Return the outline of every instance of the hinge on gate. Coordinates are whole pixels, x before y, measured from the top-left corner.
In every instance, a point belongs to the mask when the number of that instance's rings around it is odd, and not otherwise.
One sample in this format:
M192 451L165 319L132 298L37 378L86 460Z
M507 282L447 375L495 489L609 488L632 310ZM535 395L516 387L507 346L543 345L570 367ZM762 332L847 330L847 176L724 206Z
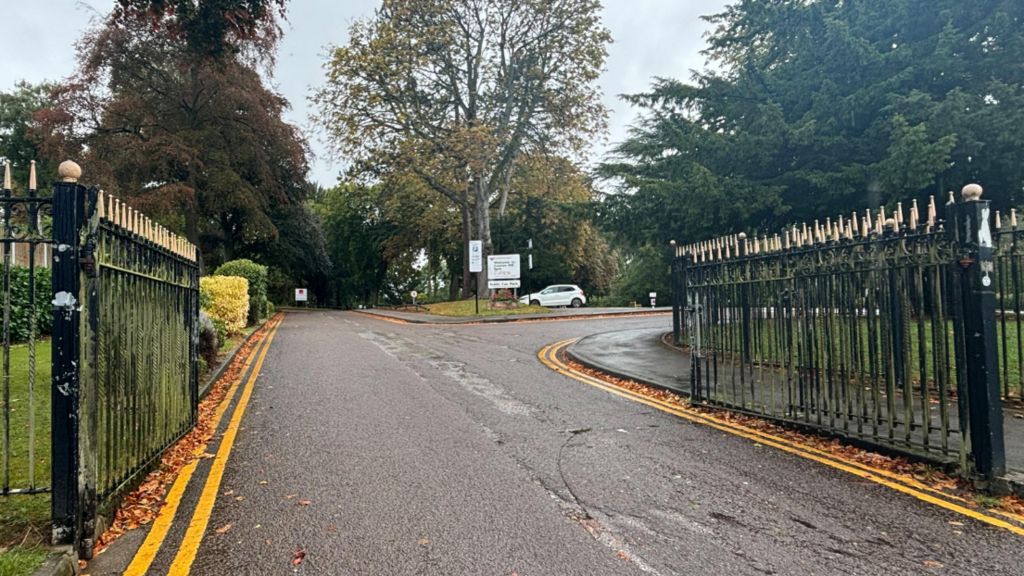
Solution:
M79 260L80 269L84 272L88 278L95 278L97 275L95 257L95 248L96 244L94 235L90 234L87 238L85 244L80 251Z

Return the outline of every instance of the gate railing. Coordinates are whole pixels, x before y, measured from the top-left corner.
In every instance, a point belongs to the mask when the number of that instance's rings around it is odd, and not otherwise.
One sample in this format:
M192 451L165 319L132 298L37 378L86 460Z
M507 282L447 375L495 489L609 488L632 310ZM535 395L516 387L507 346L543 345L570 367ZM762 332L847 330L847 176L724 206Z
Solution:
M61 164L62 181L54 187L54 225L53 458L53 524L55 543L74 543L82 556L90 555L94 538L117 501L117 496L151 467L165 449L195 425L198 401L197 342L199 270L194 247L115 198L77 184L81 169L72 163Z
M4 309L2 320L2 378L0 388L0 495L30 494L48 491L49 471L46 467L45 446L48 415L44 412L49 394L47 359L39 361L37 352L41 345L40 337L49 333L49 318L39 312L49 299L49 284L37 286L38 275L45 281L48 275L37 273L38 255L45 252L51 240L49 226L52 201L37 194L35 162L31 166L26 196L17 196L12 189L10 162L5 162L3 190L0 194L0 242L2 246L2 297Z
M673 249L674 328L676 340L688 347L691 357L691 401L822 430L888 449L960 464L963 470L984 479L1005 473L995 317L997 274L988 202L979 200L980 187L965 187L965 202L946 204L948 222L939 221L933 199L922 218L915 203L905 220L902 206L888 219L883 210L790 229L772 237L748 239L743 234Z

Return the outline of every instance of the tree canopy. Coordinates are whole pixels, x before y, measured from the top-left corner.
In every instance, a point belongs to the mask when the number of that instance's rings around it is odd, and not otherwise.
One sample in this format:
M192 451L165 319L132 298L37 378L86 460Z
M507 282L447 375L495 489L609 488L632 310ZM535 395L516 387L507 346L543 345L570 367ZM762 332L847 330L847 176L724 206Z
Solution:
M312 277L329 269L318 225L304 204L309 189L306 141L296 127L281 119L289 102L268 87L245 53L265 47L275 38L276 17L284 7L281 2L124 2L107 19L80 42L82 57L77 74L55 92L54 108L43 116L49 157L79 157L89 180L122 197L199 245L208 266L245 256L281 268L298 281L313 282ZM197 44L199 35L211 45Z
M492 0L385 0L373 16L352 25L348 44L334 49L327 64L327 82L313 97L320 110L320 120L335 147L355 160L354 176L376 179L395 172L415 176L459 210L463 247L474 237L485 241L485 254L491 251L491 213L505 214L511 176L523 153L573 153L604 126L605 113L596 84L611 36L601 24L597 0L524 0L518 3ZM463 283L468 285L468 268L463 257Z
M687 82L659 78L648 92L627 97L643 114L627 138L600 168L601 175L619 184L624 193L610 196L601 210L612 227L631 243L663 245L670 239L688 241L746 229L776 229L785 224L933 194L941 195L970 181L980 182L997 207L1019 206L1024 198L1024 175L1017 160L1024 126L1024 4L1014 0L982 0L967 3L951 0L740 0L708 20L716 26L708 39L710 66Z

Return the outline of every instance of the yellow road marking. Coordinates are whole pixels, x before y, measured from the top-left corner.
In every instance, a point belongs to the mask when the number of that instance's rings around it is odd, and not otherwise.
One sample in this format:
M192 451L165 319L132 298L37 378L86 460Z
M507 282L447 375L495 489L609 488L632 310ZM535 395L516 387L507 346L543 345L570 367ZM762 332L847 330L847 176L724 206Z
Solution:
M227 461L231 453L237 432L265 358L277 330L278 324L273 327L266 337L266 343L248 379L230 420L225 430L215 458L212 463L207 479L180 547L171 565L168 576L184 576L189 574L210 519Z
M832 467L909 495L923 501L991 525L1004 529L1024 537L1024 528L991 515L979 512L943 498L952 497L932 489L924 490L901 483L905 479L884 470L871 468L863 464L844 460L834 455L825 453L811 447L795 444L786 439L759 431L755 432L725 421L695 412L612 385L591 376L574 371L557 358L558 351L579 339L570 339L554 343L541 349L538 355L542 363L552 369L569 377L619 396L636 401L693 422L702 424ZM1021 521L1016 515L1000 513L1001 516Z
M198 464L198 459L194 459L190 463L183 467L165 498L165 502L144 541L132 561L122 576L144 576L161 547L170 529L183 495ZM239 378L228 390L212 417L211 427L215 432L243 378ZM266 342L264 338L249 355L239 374L243 376ZM193 454L197 458L205 451L205 444L196 449ZM273 324L270 329L277 325Z

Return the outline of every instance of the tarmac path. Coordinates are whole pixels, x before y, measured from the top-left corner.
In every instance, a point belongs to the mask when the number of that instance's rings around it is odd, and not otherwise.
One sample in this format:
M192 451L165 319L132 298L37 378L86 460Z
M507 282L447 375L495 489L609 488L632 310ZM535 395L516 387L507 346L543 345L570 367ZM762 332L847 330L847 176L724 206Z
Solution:
M580 383L552 371L537 361L537 350L557 340L611 330L670 326L669 316L458 326L402 325L350 312L288 312L273 339L240 425L192 566L171 566L202 486L190 486L166 543L148 573L382 575L825 574L1024 574L1020 538L853 476L683 420Z

